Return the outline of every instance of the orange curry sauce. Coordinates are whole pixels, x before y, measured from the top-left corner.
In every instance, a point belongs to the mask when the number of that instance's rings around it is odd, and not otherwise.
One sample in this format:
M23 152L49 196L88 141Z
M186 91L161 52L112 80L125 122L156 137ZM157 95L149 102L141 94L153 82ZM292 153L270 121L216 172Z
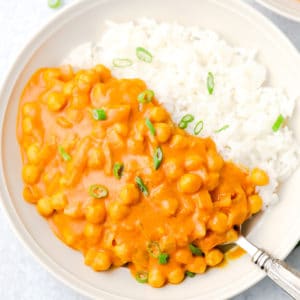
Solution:
M230 162L224 162L211 139L192 136L176 126L168 113L140 79L117 79L112 77L110 71L100 64L92 69L75 72L70 66L40 69L34 74L25 87L20 103L17 127L17 135L24 165L22 171L24 186L23 196L29 202L35 204L39 213L48 220L55 234L67 245L82 252L86 263L96 271L103 271L113 267L128 266L139 282L147 282L154 287L159 287L168 282L175 284L180 282L187 276L203 273L209 267L214 267L223 261L223 253L215 246L238 237L233 225L240 225L249 217L261 209L262 201L255 191L255 186L268 184L268 176L258 168L249 173Z

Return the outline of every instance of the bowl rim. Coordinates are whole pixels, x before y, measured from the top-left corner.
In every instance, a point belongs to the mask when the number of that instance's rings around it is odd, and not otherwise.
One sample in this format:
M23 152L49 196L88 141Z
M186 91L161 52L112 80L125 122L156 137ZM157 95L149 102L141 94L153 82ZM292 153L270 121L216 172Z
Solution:
M96 292L103 297L109 297L109 299L130 299L125 296L120 296L101 290L96 289L88 283L83 282L54 261L51 257L47 255L25 228L14 207L9 204L10 200L8 188L6 184L3 159L0 159L0 206L3 210L13 231L21 243L44 268L57 279L80 294L90 298L95 297ZM33 33L26 43L21 48L9 68L0 87L0 98L4 100L4 107L0 114L0 133L1 137L0 148L0 157L3 158L3 135L7 109L10 96L16 81L30 58L34 53L49 37L70 20L96 4L96 0L88 0L82 1L78 0L62 9L43 23L39 30ZM254 8L249 4L241 1L229 0L238 7L242 7L247 11L248 17L253 16L260 21L262 26L267 27L281 39L289 49L291 54L293 54L296 61L300 62L300 56L297 49L285 34L265 16ZM256 278L249 283L249 280L245 280L238 286L234 292L225 291L225 298L232 297L246 290L258 282L266 276L263 272L256 273ZM283 259L291 252L298 241L296 240L284 249L280 258ZM222 0L209 0L207 1L217 2L226 7L230 4L228 0L225 5ZM70 15L56 26L56 21L68 14ZM97 0L97 4L106 2L112 0ZM294 232L296 237L297 229L291 227L291 231ZM191 299L197 299L193 297Z
M288 19L296 22L300 22L300 14L299 12L299 16L289 12L285 10L282 10L278 7L269 3L268 1L262 0L254 0L262 6L268 9L273 12L277 13L279 15L284 17Z

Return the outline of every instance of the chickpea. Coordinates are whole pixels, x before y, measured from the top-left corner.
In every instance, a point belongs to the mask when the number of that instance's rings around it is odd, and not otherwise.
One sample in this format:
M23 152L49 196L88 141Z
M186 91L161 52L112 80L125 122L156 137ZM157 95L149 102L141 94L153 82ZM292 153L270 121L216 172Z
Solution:
M269 178L266 172L260 169L256 168L254 168L251 173L250 175L250 179L251 181L254 185L263 186L268 184L269 182Z
M166 160L163 165L164 170L167 177L167 178L172 179L176 179L183 175L184 171L180 159L176 158L171 158L167 160Z
M53 212L54 211L51 205L51 202L49 197L46 197L39 199L37 205L37 209L40 214L45 217L49 217Z
M223 253L218 249L213 249L206 254L205 258L206 264L212 267L217 265L222 262L222 261L224 257Z
M165 278L161 271L157 269L151 269L149 272L148 279L148 283L153 287L159 288L165 284Z
M89 168L96 169L100 168L104 165L104 161L105 161L103 152L100 148L91 148L88 152L88 161L87 163Z
M33 164L38 164L39 160L40 148L38 144L34 143L29 146L27 150L27 157L29 162Z
M260 211L263 205L263 203L262 198L258 195L251 195L253 196L249 196L248 199L250 207L251 214L255 214Z
M197 257L194 257L192 262L191 263L187 265L187 270L194 273L201 274L205 272L206 268L206 262L204 257L200 256L195 256Z
M63 241L69 246L74 247L76 242L76 236L73 232L69 230L65 230L63 233Z
M230 229L226 234L226 241L229 242L235 242L238 238L238 234L236 230L232 229Z
M206 189L203 189L199 191L199 193L194 196L194 200L195 199L197 204L200 209L207 209L209 210L213 208L213 205L211 197L209 193Z
M175 251L176 247L176 241L175 237L174 237L170 235L165 235L161 237L160 242L160 247L163 252L165 252L169 253Z
M38 108L37 103L32 102L28 102L23 105L23 109L22 109L24 117L35 118L37 117L39 112Z
M97 241L99 240L102 234L102 226L87 222L84 227L84 231L83 232L85 237L92 240Z
M40 172L38 167L34 165L30 164L26 164L28 165L24 165L22 171L22 176L25 183L30 184L34 184L39 180Z
M180 134L174 134L172 138L170 143L170 147L178 150L186 148L188 145L188 141L185 136L184 136Z
M98 251L94 248L89 248L85 254L84 256L84 260L85 264L91 266L95 256L96 256L97 252Z
M180 249L176 251L175 255L175 259L178 263L185 264L190 264L193 259L193 257L191 251L189 249L183 248L185 249Z
M132 255L132 261L134 265L138 268L144 269L148 268L149 256L148 252L144 250L141 250L137 249Z
M181 192L189 194L192 193L196 193L200 188L202 184L202 180L201 177L195 174L184 174L179 180L178 184L178 188Z
M156 123L154 127L155 127L156 133L156 137L158 141L158 142L163 143L167 142L170 137L172 133L172 129L170 125L165 123Z
M171 198L162 199L162 201L160 203L160 207L163 214L167 216L171 216L175 214L179 204L177 198L173 197Z
M210 173L209 173L206 180L205 181L205 187L206 187L208 191L212 191L213 190L218 186L219 182L220 175L219 172L212 172Z
M87 105L88 107L89 101L90 103L89 95L81 92L82 93L75 93L71 99L72 107L79 110L84 109Z
M82 73L77 75L75 80L77 81L77 85L81 91L85 92L89 92L91 88L93 81L93 79L91 75L86 72Z
M200 155L192 154L186 156L184 166L185 164L185 169L188 171L193 171L198 169L202 166L203 162L203 160Z
M200 239L205 237L206 233L206 227L204 222L200 221L198 221L195 225L194 231L193 234L193 238L196 239Z
M109 252L105 250L102 250L97 252L91 265L94 270L97 271L104 271L109 269L111 265L112 262L111 257Z
M93 87L90 93L91 102L94 107L100 107L106 104L107 101L103 100L105 99L106 91L106 86L102 83L96 83Z
M99 64L98 66L97 64L95 68L94 68L96 71L100 76L100 80L101 82L105 82L109 80L111 78L111 74L110 70L103 65Z
M59 69L61 73L61 76L59 76L63 79L62 80L66 81L71 80L74 75L74 71L71 65L62 65Z
M134 204L138 202L140 198L140 194L138 189L137 188L134 184L127 184L121 188L120 197L122 203L126 205L127 204L129 205Z
M64 84L63 92L65 96L71 96L73 91L73 89L75 85L73 81L69 81Z
M227 226L228 218L226 214L222 212L217 212L212 218L209 222L208 225L209 229L210 229L218 233L223 233L227 230Z
M88 222L95 224L104 222L106 215L106 210L105 205L103 201L100 201L94 204L88 205L85 212L85 216Z
M130 251L129 247L125 244L122 244L115 246L113 250L114 250L114 254L120 259L121 263L120 265L122 265L126 263L130 260Z
M53 92L48 95L47 102L48 109L53 112L55 112L59 111L65 106L67 102L67 98L61 93L55 92Z
M121 136L123 137L127 137L129 128L128 127L126 124L122 123L116 123L114 126L115 131Z
M58 210L62 210L67 206L68 202L66 195L62 193L58 193L54 195L50 198L51 205L53 209Z
M33 204L37 203L39 195L39 192L37 188L33 186L26 186L23 190L23 198L28 202Z
M110 204L108 209L108 213L110 217L114 220L120 220L124 218L128 215L130 211L129 207L116 201L115 201L111 203Z
M29 117L25 117L22 122L22 127L25 134L31 134L33 130L34 126L32 119Z
M154 122L163 122L167 120L168 119L168 115L164 108L158 106L154 106L150 111L150 120Z
M224 164L223 158L215 151L209 151L207 155L207 161L208 169L211 171L220 171Z
M176 268L175 268L168 273L168 282L172 284L177 284L183 281L183 280L185 276L183 269L179 267L178 267Z
M145 144L144 146L144 141L140 140L138 140L130 138L130 139L127 140L127 144L128 150L134 154L139 153L140 153L144 152Z

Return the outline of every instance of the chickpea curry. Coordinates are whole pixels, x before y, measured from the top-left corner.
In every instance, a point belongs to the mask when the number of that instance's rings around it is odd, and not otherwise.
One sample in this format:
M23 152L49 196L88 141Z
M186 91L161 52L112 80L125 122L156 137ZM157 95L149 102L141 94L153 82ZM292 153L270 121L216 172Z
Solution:
M147 283L154 287L160 287L168 282L174 284L180 283L186 276L192 277L205 272L208 267L214 267L222 262L223 254L218 247L222 243L235 240L238 234L235 228L262 208L262 200L256 191L256 186L268 184L268 177L264 171L256 168L250 172L222 159L211 138L201 138L190 135L173 123L171 117L141 79L115 79L108 69L100 64L91 69L75 71L69 66L39 69L31 78L24 89L20 102L17 126L17 135L21 150L23 164L22 175L24 183L23 198L36 206L37 211L46 218L57 237L69 246L82 252L86 263L96 271L103 271L114 267L127 266L138 282Z

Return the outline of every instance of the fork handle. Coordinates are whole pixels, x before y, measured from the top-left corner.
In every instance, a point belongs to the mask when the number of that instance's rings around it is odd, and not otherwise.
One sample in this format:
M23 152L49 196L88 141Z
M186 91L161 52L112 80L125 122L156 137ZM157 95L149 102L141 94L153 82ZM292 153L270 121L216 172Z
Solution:
M284 290L292 297L295 299L300 300L300 272L291 268L283 261L274 258L264 251L258 248L258 251L253 255L252 260L257 265L263 270L267 273L268 277L270 278L278 285Z

